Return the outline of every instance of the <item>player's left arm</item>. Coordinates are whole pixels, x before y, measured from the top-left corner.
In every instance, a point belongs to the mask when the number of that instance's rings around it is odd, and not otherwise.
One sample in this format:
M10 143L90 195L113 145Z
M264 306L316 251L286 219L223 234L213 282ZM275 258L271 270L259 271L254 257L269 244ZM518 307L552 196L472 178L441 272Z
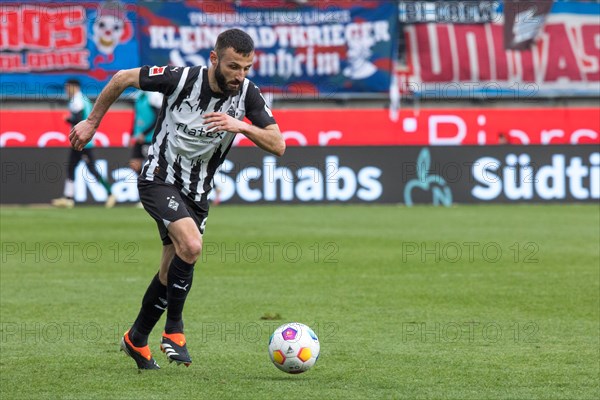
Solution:
M283 156L286 147L285 142L278 126L274 119L271 111L257 86L250 82L244 99L246 112L246 117L253 123L251 124L236 119L224 113L216 113L216 112L205 114L205 123L210 124L209 129L223 130L236 133L242 133L260 148L277 156Z
M264 128L260 128L256 126L245 123L247 128L240 132L243 134L260 148L277 156L281 156L284 154L286 147L283 137L277 124L273 124L269 125Z
M212 112L204 115L205 119L204 122L208 124L209 130L214 129L221 131L227 131L235 133L241 133L262 149L277 156L282 156L285 151L285 144L279 128L277 124L271 124L261 128L236 119L224 113L216 112Z

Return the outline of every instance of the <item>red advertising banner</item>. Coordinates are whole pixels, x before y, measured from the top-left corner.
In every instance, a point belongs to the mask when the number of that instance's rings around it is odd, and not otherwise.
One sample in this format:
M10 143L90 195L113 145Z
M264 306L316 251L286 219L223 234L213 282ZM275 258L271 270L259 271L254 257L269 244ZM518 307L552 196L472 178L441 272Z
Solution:
M68 111L44 110L0 110L0 147L65 147L70 146L68 138L70 126L65 120L68 115ZM107 112L94 137L94 145L102 147L122 147L128 145L133 125L133 112L129 110L116 110Z
M532 108L530 109L423 109L419 111L409 110L401 111L397 122L390 120L387 110L362 109L344 110L282 110L274 114L289 144L322 146L330 145L492 145L501 143L520 144L579 144L600 143L600 111L592 108ZM240 144L248 140L240 136Z
M274 114L285 138L288 146L360 146L383 145L485 145L508 144L522 145L547 144L600 144L600 111L594 108L539 108L499 109L485 108L481 109L444 109L402 110L397 121L390 120L388 111L377 109L351 109L275 110ZM0 147L45 147L68 146L67 138L69 127L63 120L65 113L60 111L10 110L0 110ZM132 111L110 111L101 124L95 137L96 146L127 147L133 120ZM251 146L251 142L242 135L238 135L233 145L240 146Z

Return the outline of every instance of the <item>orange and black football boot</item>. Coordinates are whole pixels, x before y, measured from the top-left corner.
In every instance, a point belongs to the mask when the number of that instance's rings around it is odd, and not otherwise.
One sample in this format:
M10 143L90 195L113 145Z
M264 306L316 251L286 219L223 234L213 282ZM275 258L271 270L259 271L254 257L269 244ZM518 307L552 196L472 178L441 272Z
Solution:
M161 340L160 348L166 355L170 362L175 361L178 365L183 364L187 367L191 364L192 361L187 349L186 345L186 341L185 337L183 333L178 333L168 334L165 332L163 332Z
M121 350L131 357L136 363L139 369L155 370L160 368L152 356L151 352L148 345L141 347L137 347L133 345L129 337L129 329L123 336L121 340Z

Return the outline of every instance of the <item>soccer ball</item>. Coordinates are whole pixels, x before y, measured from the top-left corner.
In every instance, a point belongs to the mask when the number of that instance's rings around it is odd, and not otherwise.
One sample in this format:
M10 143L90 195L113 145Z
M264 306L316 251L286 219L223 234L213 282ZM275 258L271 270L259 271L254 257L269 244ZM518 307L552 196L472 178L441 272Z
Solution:
M320 351L320 344L318 338L311 328L301 323L293 322L278 327L270 337L268 349L270 357L273 363L278 369L291 374L297 374L305 372L315 364L318 358Z

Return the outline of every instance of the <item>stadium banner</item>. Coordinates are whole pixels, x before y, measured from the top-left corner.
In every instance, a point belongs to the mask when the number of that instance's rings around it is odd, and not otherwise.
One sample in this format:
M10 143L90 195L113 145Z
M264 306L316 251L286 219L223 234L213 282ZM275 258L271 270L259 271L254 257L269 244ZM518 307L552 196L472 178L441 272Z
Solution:
M274 110L274 115L282 131L287 146L354 146L389 145L471 145L520 144L528 145L547 144L600 144L600 111L595 108L529 108L507 109L483 108L479 109L441 109L401 110L398 121L390 120L387 110L369 109L300 109ZM67 136L70 128L64 120L67 111L47 110L0 110L0 147L69 147ZM95 145L105 147L128 147L133 121L133 113L129 110L111 110L103 120L95 137ZM238 135L233 146L254 146L244 135Z
M406 49L405 64L397 69L400 91L420 97L434 99L460 98L464 99L481 98L485 99L506 98L523 99L539 97L553 97L600 96L600 2L549 2L544 0L539 2L509 2L508 10L502 10L502 2L493 2L496 8L495 13L490 10L488 2L481 2L485 7L473 8L478 2L460 2L463 8L470 3L470 8L464 10L460 7L455 10L444 2L435 2L436 6L417 5L402 1L400 17L403 26ZM465 23L453 23L452 18ZM550 13L545 15L551 3Z
M70 115L65 105L64 110L0 110L0 147L71 147L68 138L71 126L65 119ZM110 110L105 116L97 130L93 140L95 146L106 147L129 147L134 118L133 110Z
M5 97L32 98L47 101L64 97L63 83L71 77L81 80L83 92L92 97L97 96L110 77L119 70L139 66L139 53L136 28L136 0L70 2L32 1L16 2L11 0L0 3L0 96Z
M313 147L291 147L281 159L255 148L234 148L215 176L215 184L219 187L221 204L392 203L408 205L423 204L449 206L455 203L523 203L598 202L600 198L600 147L596 145L562 146L459 146ZM59 148L2 148L0 152L0 167L1 179L0 204L49 203L52 198L61 197L69 149ZM99 148L95 150L100 170L113 184L112 191L120 203L134 203L139 200L136 174L127 167L129 149ZM82 162L77 166L75 184L75 200L80 203L103 204L108 195Z
M393 61L397 55L398 9L395 2L384 0L355 1L339 0L302 4L278 0L261 2L226 2L216 1L194 2L164 2L144 1L139 3L141 62L150 65L209 65L209 55L220 32L230 28L241 28L255 40L256 56L249 76L263 91L281 95L299 97L305 96L334 97L340 93L373 92L388 92L393 72Z

